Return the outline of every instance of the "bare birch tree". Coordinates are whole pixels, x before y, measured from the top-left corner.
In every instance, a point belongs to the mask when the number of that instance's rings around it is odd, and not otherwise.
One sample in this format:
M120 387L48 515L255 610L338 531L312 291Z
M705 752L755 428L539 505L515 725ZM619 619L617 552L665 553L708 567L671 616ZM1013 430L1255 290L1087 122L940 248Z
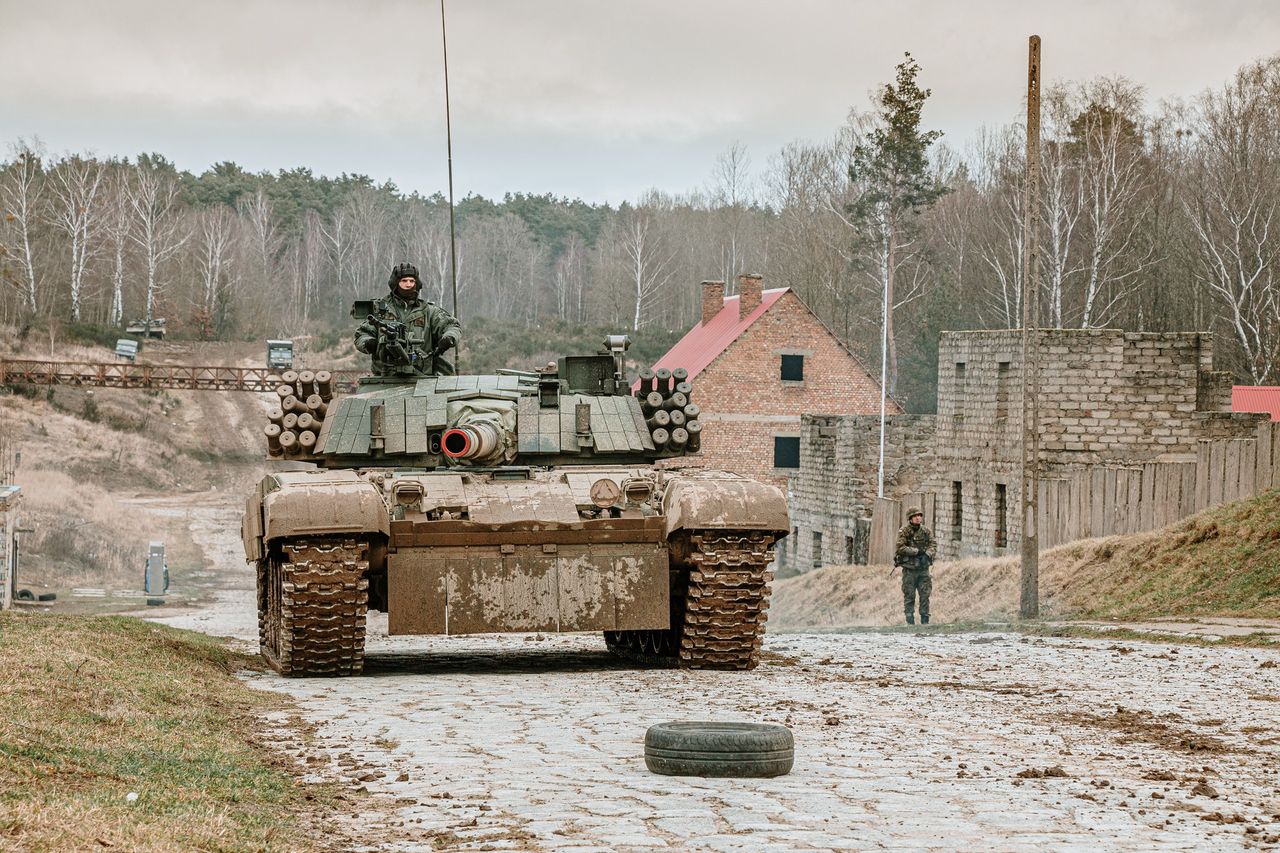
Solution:
M232 246L237 225L234 211L222 204L202 210L198 216L196 235L198 239L197 263L201 280L201 304L203 310L209 318L215 317L222 292L230 273L232 264Z
M178 252L190 236L184 225L177 202L178 186L172 176L149 164L139 164L134 171L134 179L126 188L135 223L131 238L141 251L146 274L144 305L144 322L150 325L154 320L157 299L163 288L160 273L161 267Z
M14 234L14 246L7 252L16 258L22 277L21 289L26 309L33 314L38 310L42 278L38 276L34 256L34 230L42 217L44 181L41 153L38 140L31 144L19 139L13 147L14 161L0 178L0 204Z
M95 158L68 155L49 170L49 182L55 202L51 209L51 220L67 237L69 258L69 274L70 318L72 322L80 322L82 310L82 294L86 270L90 259L97 247L94 243L98 236L100 213L99 197L105 171L103 163Z
M1274 380L1280 351L1280 57L1246 66L1221 91L1205 93L1199 104L1198 155L1188 172L1182 202L1194 238L1194 273L1200 283L1215 294L1242 354L1244 367L1256 385Z

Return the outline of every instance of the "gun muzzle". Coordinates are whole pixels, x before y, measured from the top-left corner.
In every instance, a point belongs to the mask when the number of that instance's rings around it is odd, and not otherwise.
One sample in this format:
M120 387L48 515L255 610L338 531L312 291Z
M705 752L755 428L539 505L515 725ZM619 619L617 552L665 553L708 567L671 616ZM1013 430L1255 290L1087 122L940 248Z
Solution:
M446 430L442 438L442 452L451 459L461 459L484 458L492 455L498 445L500 437L497 425L483 423L467 424Z

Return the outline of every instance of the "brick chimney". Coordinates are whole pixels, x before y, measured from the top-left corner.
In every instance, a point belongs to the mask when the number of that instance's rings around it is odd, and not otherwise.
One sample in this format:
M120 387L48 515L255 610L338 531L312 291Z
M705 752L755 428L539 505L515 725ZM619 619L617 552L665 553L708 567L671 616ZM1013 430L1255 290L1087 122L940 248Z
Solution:
M702 324L706 325L719 313L724 306L724 294L725 284L721 281L704 281L701 283L702 289Z
M760 305L762 300L763 280L761 275L755 274L744 274L738 276L738 287L740 299L740 319L745 318Z

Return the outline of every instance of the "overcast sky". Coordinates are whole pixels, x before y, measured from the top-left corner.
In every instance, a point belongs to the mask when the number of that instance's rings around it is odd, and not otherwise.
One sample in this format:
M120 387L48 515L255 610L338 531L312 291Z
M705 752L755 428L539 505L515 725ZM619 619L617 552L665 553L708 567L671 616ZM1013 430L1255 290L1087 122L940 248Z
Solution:
M1152 102L1222 84L1242 63L1280 51L1280 2L1273 0L980 1L696 0L447 0L456 192L499 197L506 191L546 192L614 203L653 187L680 193L707 183L716 155L737 140L746 145L757 171L789 140L826 138L910 50L922 66L921 83L933 90L924 121L959 149L977 127L1017 119L1023 92L1028 34L1041 34L1046 81L1123 74L1145 86ZM425 194L445 187L444 109L438 0L206 0L189 3L172 0L0 0L0 143L37 135L51 152L86 151L109 157L156 150L193 172L228 159L253 171L305 166L321 174L364 173Z

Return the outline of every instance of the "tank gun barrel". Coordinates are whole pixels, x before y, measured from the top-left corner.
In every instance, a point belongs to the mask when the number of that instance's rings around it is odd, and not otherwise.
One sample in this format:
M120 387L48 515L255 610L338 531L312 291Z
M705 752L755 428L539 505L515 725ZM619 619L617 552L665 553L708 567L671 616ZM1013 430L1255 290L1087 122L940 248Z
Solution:
M499 447L500 431L497 425L484 422L479 422L457 426L448 430L442 436L442 452L451 459L482 459L492 454Z

